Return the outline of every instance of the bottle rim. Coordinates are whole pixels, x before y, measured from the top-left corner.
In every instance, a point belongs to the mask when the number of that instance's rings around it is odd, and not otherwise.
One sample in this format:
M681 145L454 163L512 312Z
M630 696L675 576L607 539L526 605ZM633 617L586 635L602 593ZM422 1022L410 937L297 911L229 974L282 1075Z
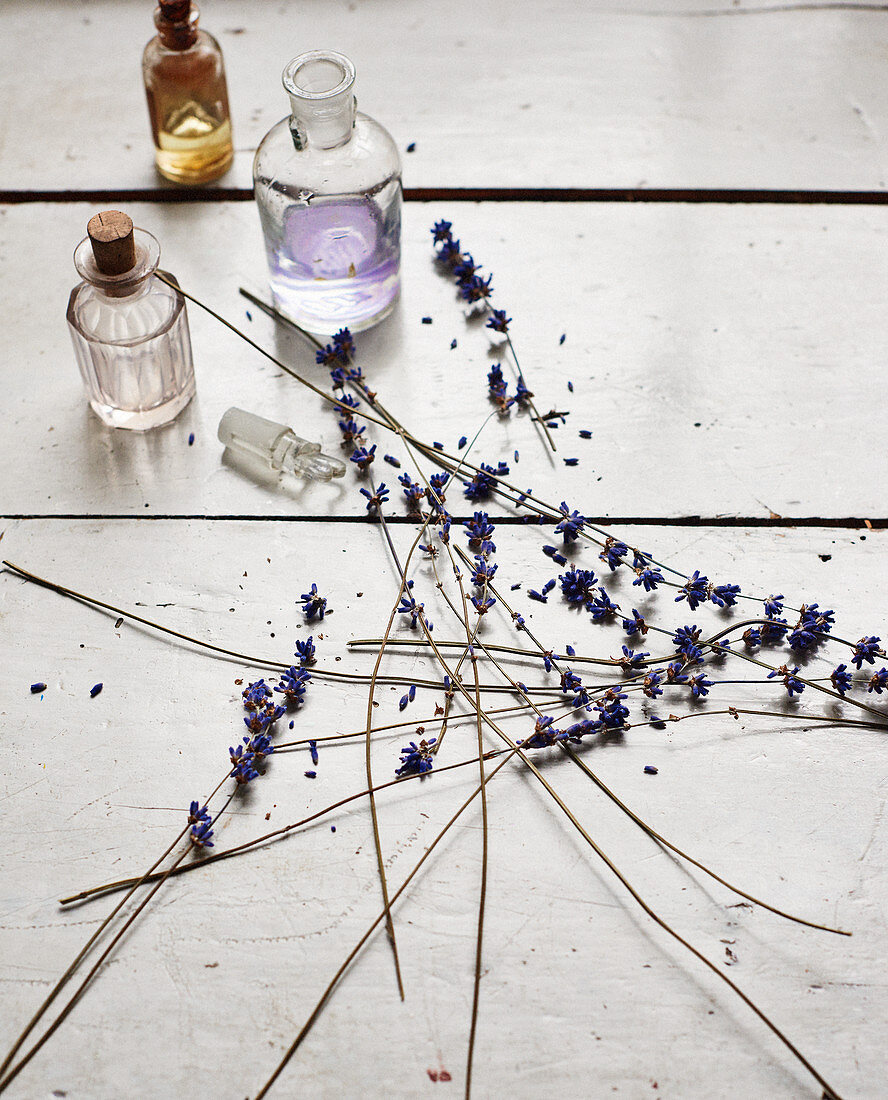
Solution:
M355 67L349 58L339 52L330 50L315 50L303 53L290 60L285 67L282 74L282 83L288 94L302 100L321 101L340 96L351 87L355 79ZM298 74L308 66L325 62L338 68L340 78L337 83L321 90L312 90L298 83Z
M127 271L117 275L107 275L99 270L94 259L91 239L87 236L79 243L74 252L74 265L81 278L95 286L105 290L123 290L135 286L154 273L158 266L160 258L160 245L156 238L147 231L134 226L133 230L136 258L134 266Z

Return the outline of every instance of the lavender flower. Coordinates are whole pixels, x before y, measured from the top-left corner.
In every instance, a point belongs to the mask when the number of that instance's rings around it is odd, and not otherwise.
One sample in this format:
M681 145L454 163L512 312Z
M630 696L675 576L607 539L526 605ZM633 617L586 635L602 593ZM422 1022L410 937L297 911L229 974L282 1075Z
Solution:
M612 602L604 588L600 587L591 604L587 604L587 609L591 614L593 622L601 622L606 621L614 617L619 613L620 609L619 605Z
M646 593L656 589L659 583L664 582L664 577L660 570L649 567L643 568L636 568L636 579L632 582L634 586L642 585Z
M488 554L495 551L495 545L489 538L494 532L494 525L490 522L487 512L476 511L471 519L464 522L464 529L468 537L468 544L470 548L483 554Z
M867 692L881 694L883 690L888 684L888 668L883 667L872 675L868 683Z
M710 599L713 603L722 608L734 606L741 591L740 586L728 584L714 586L710 586Z
M408 512L413 513L419 512L421 503L425 497L426 493L425 488L411 478L409 474L405 472L397 478L403 488L403 492L407 502Z
M691 689L692 696L695 698L701 698L707 696L712 685L711 681L705 678L704 674L700 673L692 677L688 682Z
M639 613L637 609L632 609L632 618L623 618L622 622L623 630L630 636L639 631L643 636L646 635L649 629L643 616Z
M239 745L235 748L229 747L230 760L233 766L229 775L236 780L239 785L244 785L259 777L259 772L255 769L253 755L245 749L244 745Z
M555 532L562 534L565 545L578 539L587 518L576 510L571 511L566 502L562 501L560 505L560 511L563 517L560 523L555 527Z
M624 543L608 535L603 549L599 556L600 560L604 561L612 571L616 570L622 563L622 559L628 552L628 546Z
M805 685L798 679L796 675L799 671L799 667L797 666L790 670L785 664L768 673L768 679L781 676L784 685L790 698L795 694L800 695L804 689Z
M679 590L679 595L675 597L675 602L687 600L690 610L696 610L697 606L706 601L708 593L708 578L700 575L699 571L695 570L693 574Z
M491 285L492 275L488 275L486 280L476 273L461 279L458 283L458 290L461 298L470 304L485 300L494 292Z
M280 681L275 690L283 695L287 703L297 707L303 702L307 685L311 678L311 674L306 668L291 666L286 672L282 673Z
M435 223L431 231L435 243L438 243L451 240L452 238L451 231L452 223L445 220L441 220Z
M626 724L625 720L629 715L629 711L622 701L627 697L625 693L619 692L614 689L609 689L601 700L597 701L593 706L599 715L604 730L614 730L624 728Z
M841 662L833 671L830 678L833 687L843 698L852 685L852 677L845 664Z
M486 327L503 334L507 333L508 327L512 319L506 316L506 310L491 309L489 318L486 323Z
M371 494L366 488L360 487L360 493L367 498L366 508L368 512L379 512L382 506L388 499L388 491L384 483L380 483L377 488L376 492Z
M243 704L246 710L256 710L265 706L266 702L272 698L272 692L263 677L257 681L249 684L242 693Z
M214 833L211 820L207 814L207 819L193 825L190 831L189 838L192 845L197 848L206 848L213 847L214 843L212 839Z
M424 774L432 769L434 761L433 747L438 739L433 738L427 741L423 739L417 744L412 741L401 750L401 766L394 771L396 775Z
M316 618L323 620L327 610L327 598L322 596L318 593L317 584L312 582L310 592L301 594L300 598L303 602L302 607L303 612L309 621L311 621Z
M368 449L362 446L357 447L351 455L350 459L362 473L366 471L375 459L376 443Z
M487 499L495 489L497 479L507 476L510 471L509 466L501 460L495 468L488 464L481 463L479 469L464 487L464 494L466 498L473 502Z
M411 628L415 629L420 618L424 613L424 604L416 601L411 594L409 590L413 588L414 582L411 580L407 582L407 591L401 598L398 610L399 613L411 616ZM425 625L430 631L432 628L432 624L425 621Z
M633 671L643 667L646 658L651 654L647 652L636 652L632 648L622 645L622 658L614 659L619 664L623 671L627 675Z
M549 747L559 741L565 739L563 733L552 725L554 719L550 716L541 716L536 720L533 734L523 741L517 741L518 745L524 748L540 748Z
M662 688L660 686L662 679L662 670L653 670L646 675L643 682L643 691L644 695L650 698L655 698L663 694Z
M851 659L857 669L861 669L863 661L874 665L876 656L885 656L884 652L879 648L878 644L881 639L877 636L864 636L857 643L854 648Z
M593 571L579 568L571 568L564 573L559 575L559 580L563 597L570 605L578 605L590 603L594 594L597 579Z

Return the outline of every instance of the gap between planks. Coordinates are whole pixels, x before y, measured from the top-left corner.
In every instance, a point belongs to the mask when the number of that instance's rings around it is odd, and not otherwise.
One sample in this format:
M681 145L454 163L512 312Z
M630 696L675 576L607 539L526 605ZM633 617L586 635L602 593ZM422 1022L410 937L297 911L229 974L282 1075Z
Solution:
M865 191L651 188L405 188L403 195L406 202L532 202L633 203L760 204L813 205L888 205L888 191ZM184 188L73 190L0 190L0 204L9 205L32 203L63 203L82 202L96 205L139 202L173 203L182 202L240 202L253 200L252 189L210 187L202 188Z
M599 526L628 526L635 525L671 527L770 528L778 529L815 528L862 530L879 530L888 528L888 517L817 517L705 516L698 515L667 517L609 515L585 517L588 524ZM181 521L291 523L357 524L376 523L375 517L362 514L333 516L321 514L281 515L174 513L141 514L137 513L35 513L21 514L9 513L0 515L0 521L44 521L48 520L73 521ZM551 526L559 517L539 523L535 517L494 515L491 520L498 525ZM386 514L386 524L416 524L416 517ZM452 514L453 523L460 524L470 516Z

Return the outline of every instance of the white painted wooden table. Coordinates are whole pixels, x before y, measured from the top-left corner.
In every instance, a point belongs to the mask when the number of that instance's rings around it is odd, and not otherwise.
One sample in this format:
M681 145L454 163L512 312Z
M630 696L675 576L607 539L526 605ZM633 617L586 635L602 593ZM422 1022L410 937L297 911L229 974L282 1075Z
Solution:
M255 660L225 658L0 572L4 749L0 786L0 1058L118 897L62 909L59 897L146 870L227 771L228 746L241 738L240 684L291 660L296 640L315 634L319 671L303 708L276 740L318 738L317 767L305 747L279 752L217 824L216 852L303 818L367 787L363 739L321 740L365 729L369 688L325 675L371 673L375 650L348 645L382 633L398 589L398 571L352 475L328 485L259 482L223 460L215 426L233 403L285 422L337 453L336 415L200 310L189 306L199 396L174 425L146 436L104 429L87 409L63 322L74 247L96 209L120 205L162 241L163 263L191 291L318 385L328 384L310 350L244 301L237 287L265 284L258 220L245 192L254 145L284 110L277 73L290 55L317 45L337 46L356 60L361 106L388 124L405 153L403 296L392 318L358 339L360 363L380 398L419 437L452 450L486 418L490 343L432 264L429 226L443 216L493 278L538 408L565 412L548 453L526 413L489 422L469 458L511 464L511 479L556 507L562 499L676 570L835 608L839 636L887 635L884 358L886 91L888 16L878 5L675 4L247 3L206 0L202 20L224 47L234 110L236 164L215 189L180 194L154 177L137 61L151 29L150 5L48 2L0 8L4 126L0 135L0 281L5 309L0 446L0 557L140 616ZM633 729L580 751L583 761L657 831L748 892L797 915L854 932L850 939L794 925L731 894L645 836L568 760L552 749L532 757L571 810L649 904L754 999L843 1097L883 1097L886 945L885 732L820 721L855 712L809 689L795 704L764 678L763 671L732 658L705 666L716 683L708 700L690 707L676 688L656 705L631 700ZM820 1089L741 1001L643 915L523 764L512 760L489 784L489 862L473 1094L486 1097L817 1097ZM9 1087L9 1097L255 1096L303 1025L335 971L382 908L369 809L361 798L255 851L167 881L60 1028ZM440 844L393 910L407 995L399 1000L388 940L378 929L346 974L271 1095L407 1097L465 1093L482 855L481 813L474 802ZM560 571L539 550L554 537L494 501L500 591L549 649L610 657L632 640L551 598L544 606L526 596ZM381 841L391 890L397 889L478 780L477 764L442 772L477 751L474 720L450 728L432 777L378 793ZM387 650L371 708L376 726L370 758L375 783L392 780L402 744L434 733L442 670L421 646ZM665 590L655 599L617 576L604 580L613 599L671 630L695 618ZM426 560L408 566L440 641L461 638ZM559 679L526 656L514 668L552 711ZM374 470L391 487L411 463L403 444L373 427L370 438L403 464ZM526 645L500 606L484 622L484 642ZM515 705L493 665L478 660L486 707ZM315 581L333 612L314 627L303 620L298 598ZM829 644L801 665L804 677L822 679L848 652ZM391 536L403 561L417 532L393 500ZM592 545L570 551L575 564L603 571ZM654 730L647 717L672 710L692 717ZM508 737L530 736L527 716L502 720ZM787 718L725 714L728 707L784 711ZM640 648L666 654L669 641L651 632ZM452 489L447 504L461 518L473 509ZM397 704L411 682L421 686L403 715ZM59 119L34 140L34 117Z

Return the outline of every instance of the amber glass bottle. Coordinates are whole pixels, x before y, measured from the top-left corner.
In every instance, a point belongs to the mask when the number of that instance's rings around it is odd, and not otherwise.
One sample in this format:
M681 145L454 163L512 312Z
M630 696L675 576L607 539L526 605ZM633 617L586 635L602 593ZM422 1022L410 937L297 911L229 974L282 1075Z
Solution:
M225 74L221 50L216 40L198 27L199 10L190 0L161 0L153 15L158 34L146 46L143 56L143 73L158 171L169 180L185 183L205 183L219 178L230 166L233 156L231 127Z

